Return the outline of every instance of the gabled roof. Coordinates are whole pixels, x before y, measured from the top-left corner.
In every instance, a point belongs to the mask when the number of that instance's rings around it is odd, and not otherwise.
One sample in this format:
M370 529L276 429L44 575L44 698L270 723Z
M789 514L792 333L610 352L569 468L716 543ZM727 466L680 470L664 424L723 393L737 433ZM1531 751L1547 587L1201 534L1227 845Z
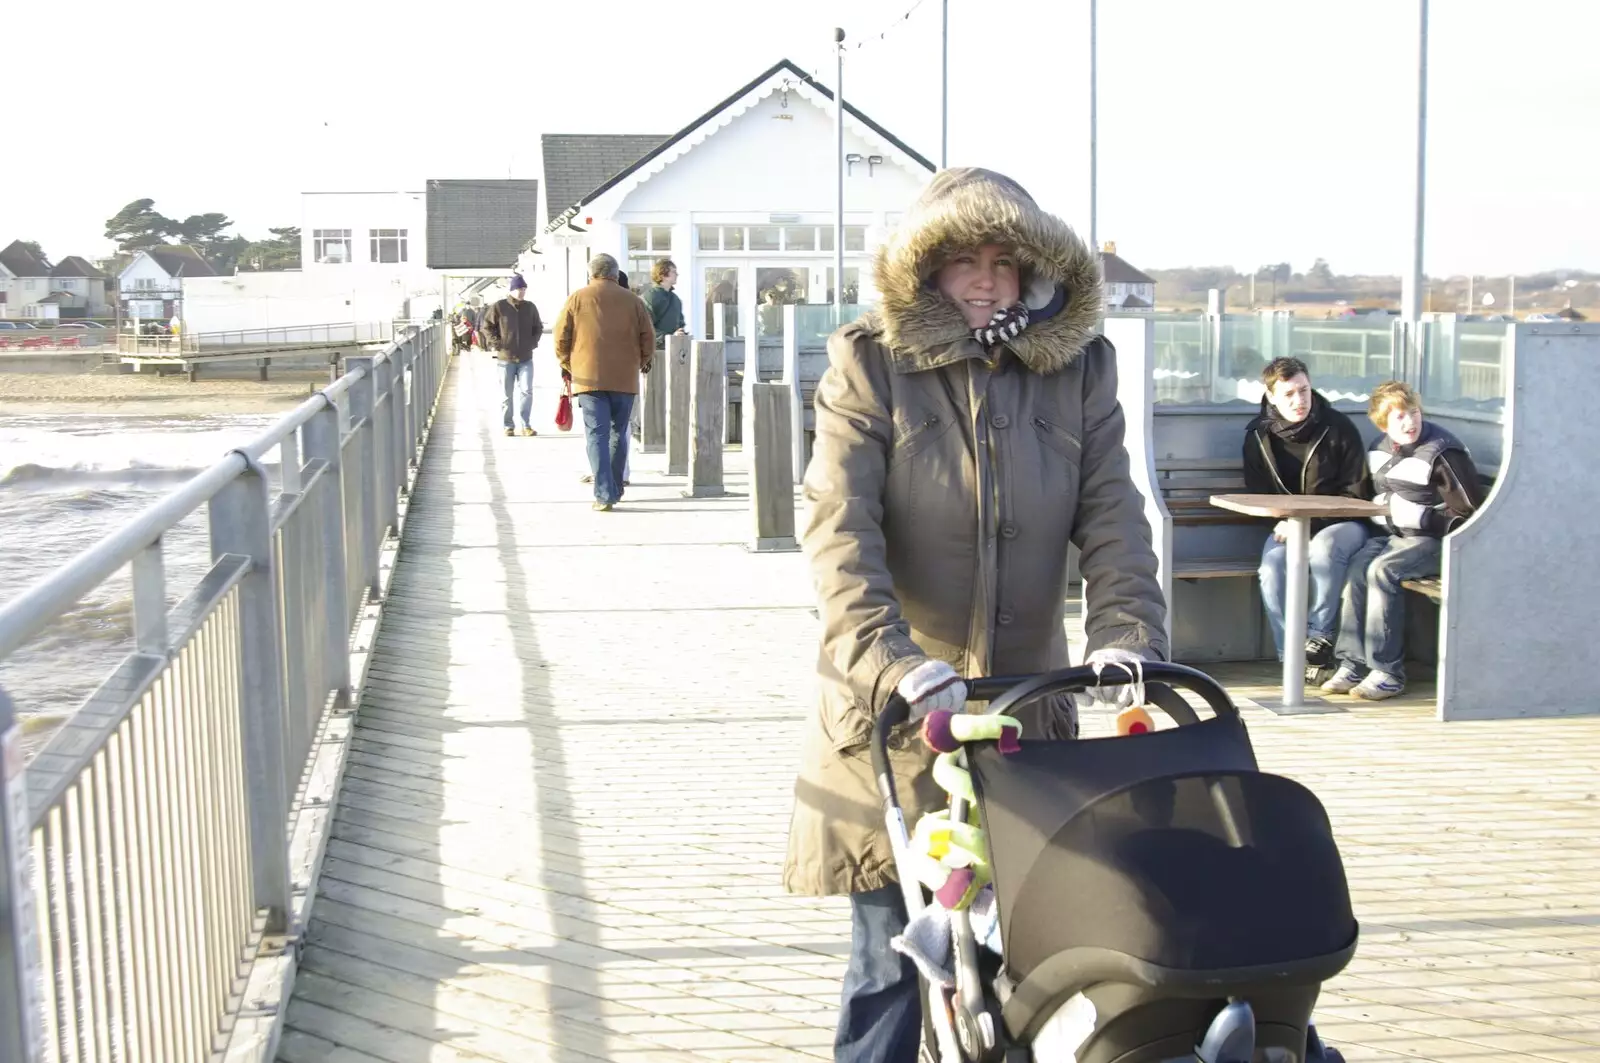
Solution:
M103 279L106 275L86 260L79 256L67 256L52 269L50 276L55 277L80 277L92 279Z
M783 59L747 83L680 130L652 148L624 168L564 206L559 214L555 211L553 198L549 221L544 231L550 232L563 227L577 211L668 151L777 75L787 72L799 83L797 87L817 92L826 100L833 101L834 95L832 91L787 59ZM938 169L935 165L847 101L842 104L846 114L931 173ZM547 170L547 182L551 179Z
M171 277L213 277L218 275L209 263L196 251L188 245L165 245L146 249L146 253Z
M1101 256L1104 282L1111 283L1154 284L1155 280L1133 266L1114 252L1101 251Z
M542 144L547 210L547 217L553 219L583 198L586 193L606 183L609 179L627 169L643 156L669 139L668 134L544 134Z
M1128 295L1120 305L1124 308L1145 309L1152 308L1152 304L1135 295Z
M21 278L36 278L49 277L51 273L50 266L46 260L37 255L20 241L14 241L0 252L0 262L15 276Z
M426 182L426 263L429 269L508 268L515 263L519 252L537 235L539 181L526 179L447 180L431 179Z

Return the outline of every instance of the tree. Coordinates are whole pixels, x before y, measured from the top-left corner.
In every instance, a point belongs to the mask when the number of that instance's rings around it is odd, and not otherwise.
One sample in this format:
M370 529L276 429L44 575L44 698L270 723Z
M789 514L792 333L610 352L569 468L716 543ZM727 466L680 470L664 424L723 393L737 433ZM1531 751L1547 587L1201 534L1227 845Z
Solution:
M1314 262L1311 268L1307 271L1306 278L1308 282L1323 285L1331 285L1334 281L1334 274L1325 259L1318 257Z
M275 271L299 269L301 265L301 228L296 226L269 228L271 239L257 241L249 245L240 258L240 267L251 271Z
M178 237L181 242L192 245L200 246L219 240L223 231L233 226L234 222L224 214L214 212L197 215L192 215L179 222L171 223L168 230L169 234Z
M153 199L143 198L129 203L106 222L105 237L117 242L118 251L133 252L159 246L167 242L166 237L177 232L177 223L153 210Z
M17 242L24 248L25 248L42 261L48 263L49 259L45 254L40 243L36 241L26 240Z
M202 257L220 274L231 274L235 272L242 257L251 245L251 241L241 236L212 238L195 245Z

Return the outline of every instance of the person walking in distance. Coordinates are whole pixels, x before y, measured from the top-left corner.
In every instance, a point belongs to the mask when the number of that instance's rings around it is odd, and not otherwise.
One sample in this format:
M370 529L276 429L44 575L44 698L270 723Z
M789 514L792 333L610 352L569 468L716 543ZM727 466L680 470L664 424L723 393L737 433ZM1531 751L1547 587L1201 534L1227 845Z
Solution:
M629 442L628 424L639 387L639 373L648 371L654 354L654 334L644 302L618 284L618 264L613 256L601 253L589 262L590 283L569 296L556 321L556 355L583 413L587 453L593 478L594 510L610 511L622 497Z
M508 296L492 305L484 316L481 338L501 364L503 375L502 417L505 435L516 435L516 423L520 416L523 436L535 436L538 432L531 426L533 373L532 354L542 335L543 326L536 307L526 297L526 281L519 275L514 275L510 281Z

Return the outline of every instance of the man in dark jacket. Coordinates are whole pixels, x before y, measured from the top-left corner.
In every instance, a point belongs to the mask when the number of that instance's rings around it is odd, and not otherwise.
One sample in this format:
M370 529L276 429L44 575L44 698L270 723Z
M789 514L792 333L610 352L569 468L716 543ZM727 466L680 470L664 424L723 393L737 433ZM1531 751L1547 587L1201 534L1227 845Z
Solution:
M526 299L526 281L518 274L510 280L508 297L493 304L484 315L480 338L502 365L504 394L502 412L505 435L516 435L516 418L513 414L519 410L523 436L537 436L531 424L533 371L532 352L541 338L543 327L536 306ZM516 409L512 406L515 391Z
M1244 479L1251 493L1372 497L1362 438L1349 418L1312 389L1306 365L1297 358L1277 358L1265 367L1261 376L1266 388L1259 415L1248 424L1243 450ZM1350 560L1368 539L1368 528L1359 521L1315 521L1309 548L1309 600L1305 657L1308 671L1331 667L1340 598ZM1286 530L1280 522L1264 544L1258 575L1279 659L1284 654L1286 566Z
M656 350L663 350L667 335L685 332L685 320L681 298L674 291L678 275L677 267L670 258L661 258L654 263L651 271L652 285L647 294L646 302L650 311L656 339Z
M1368 417L1385 432L1366 455L1375 490L1374 501L1386 507L1387 513L1373 521L1382 529L1351 558L1336 648L1341 667L1321 688L1328 693L1347 693L1370 700L1388 699L1403 692L1404 580L1436 576L1441 572L1442 538L1475 512L1483 500L1481 481L1465 445L1445 428L1424 419L1420 399L1410 386L1393 380L1373 390Z

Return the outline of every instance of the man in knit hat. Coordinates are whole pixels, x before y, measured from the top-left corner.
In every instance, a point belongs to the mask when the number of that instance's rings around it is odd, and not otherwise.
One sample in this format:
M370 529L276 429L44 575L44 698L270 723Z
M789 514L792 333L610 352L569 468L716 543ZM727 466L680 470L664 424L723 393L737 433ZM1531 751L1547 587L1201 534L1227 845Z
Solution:
M543 326L537 309L526 297L526 281L519 275L514 275L510 280L508 296L492 305L484 315L481 331L481 340L501 365L503 373L502 417L505 435L516 435L516 414L520 414L523 436L538 435L531 425L533 372L532 353L542 336Z

